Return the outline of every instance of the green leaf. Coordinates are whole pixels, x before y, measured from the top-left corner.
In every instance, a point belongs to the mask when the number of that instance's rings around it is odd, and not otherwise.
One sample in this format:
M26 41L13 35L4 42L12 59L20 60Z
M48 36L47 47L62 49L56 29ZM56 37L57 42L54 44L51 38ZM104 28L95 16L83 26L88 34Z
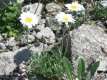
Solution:
M72 67L72 66L69 60L65 57L63 57L63 64L65 71L65 72L67 76L67 80L73 80L73 75L72 70L73 72Z
M80 59L78 65L78 79L80 80L84 80L85 78L86 73L85 70L85 63L83 59Z
M0 10L0 33L2 34L6 33L4 34L7 34L8 37L17 36L23 32L21 31L25 31L19 26L21 26L18 20L17 20L20 14L20 10L21 11L19 7L20 6L16 4L18 3L13 3L15 4L9 4L5 7Z
M90 68L91 76L92 77L94 75L99 65L99 62L97 62L93 64L92 63Z

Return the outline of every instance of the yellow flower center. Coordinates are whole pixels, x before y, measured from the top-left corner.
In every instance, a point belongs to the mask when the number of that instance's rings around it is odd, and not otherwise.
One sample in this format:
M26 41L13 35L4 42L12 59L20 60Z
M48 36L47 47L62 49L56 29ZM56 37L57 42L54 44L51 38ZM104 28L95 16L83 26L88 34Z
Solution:
M69 18L67 15L63 15L65 16L63 18L65 22L68 22Z
M70 7L71 10L73 11L77 11L78 9L78 2L73 2Z
M34 20L32 18L28 17L26 17L24 21L27 23L30 23Z

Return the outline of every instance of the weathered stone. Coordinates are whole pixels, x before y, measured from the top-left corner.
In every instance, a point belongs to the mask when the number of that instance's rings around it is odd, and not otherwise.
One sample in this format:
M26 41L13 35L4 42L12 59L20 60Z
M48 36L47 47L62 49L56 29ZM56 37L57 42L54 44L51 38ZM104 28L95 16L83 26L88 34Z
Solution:
M23 35L19 38L21 39L19 44L22 45L24 45L28 43L28 39L27 35Z
M46 44L40 43L40 45L38 46L33 45L29 47L23 47L19 49L18 49L15 51L4 52L0 53L0 75L8 75L12 72L13 72L14 69L20 64L24 61L24 62L28 61L32 53L38 53L44 51L46 51L52 48L53 46L54 45L50 45L50 46Z
M62 10L62 6L58 5L60 4L52 3L50 3L46 5L46 9L49 14L54 15L61 11Z
M55 41L55 35L52 30L48 27L45 28L39 32L37 33L36 37L39 39L44 39L46 44L53 44Z
M13 52L12 50L12 52L8 52L0 53L0 75L9 75L11 71L12 72L17 66L18 65L22 62L25 61L27 61L30 56L31 55L29 50L26 48L22 48L18 50L17 50Z
M54 44L50 45L42 43L38 43L40 44L38 46L34 44L32 45L30 49L32 53L38 53L39 55L40 52L47 51L51 50L54 46Z
M17 42L16 42L14 37L10 37L12 38L8 38L10 39L6 41L6 46L12 47L16 46Z
M33 3L35 4L30 4L25 6L22 8L22 12L25 12L30 11L31 13L35 13L37 15L41 15L42 10L43 8L43 4L41 3Z
M5 44L4 43L0 43L0 50L5 50L6 48Z
M47 25L53 30L57 31L61 30L61 24L58 23L54 16L50 16L48 17L47 15L46 19L47 21Z
M99 73L101 74L97 74L92 80L107 80L107 74L105 73Z
M29 33L21 36L20 39L20 43L18 44L22 45L25 45L29 43L31 43L35 41L35 36L33 31L33 35L29 34Z
M71 46L73 47L71 47L73 62L75 69L76 71L76 67L78 63L76 62L78 62L78 58L81 57L84 59L87 65L87 66L92 63L97 61L99 61L97 60L102 61L100 59L101 56L106 57L107 57L107 55L106 51L102 50L107 47L107 35L104 31L103 28L100 27L95 25L88 25L84 24L77 29L75 29L70 33L71 37ZM99 65L99 68L100 70L106 70L107 72L107 68L106 66L105 68L106 64L101 65L103 64L102 63L102 62L100 63L101 67L101 69ZM101 66L103 66L105 66L103 67Z
M14 69L20 64L24 61L26 62L29 58L30 57L32 52L33 52L33 49L31 52L31 49L29 48L32 48L32 47L28 48L28 45L24 46L26 47L22 47L18 48L14 51L1 52L0 55L0 73L1 77L3 75L8 75L12 72L13 72ZM31 4L24 7L23 6L22 12L25 11L29 11L38 15L39 17L41 14L41 10L42 12L43 5L40 3L38 7L38 3L34 3L36 4ZM16 42L14 42L14 39L11 39L6 42L5 40L7 46L12 46L13 48L16 44ZM33 40L34 42L34 36L29 34L28 37L29 40L28 41L32 42ZM23 43L26 43L27 42L27 39L24 34L21 39ZM35 48L37 47L33 48L35 50L36 52ZM4 48L3 45L2 47Z
M43 30L45 27L46 19L41 19L37 27L35 28L39 30Z
M32 35L27 35L28 37L28 41L29 43L35 41L35 37Z

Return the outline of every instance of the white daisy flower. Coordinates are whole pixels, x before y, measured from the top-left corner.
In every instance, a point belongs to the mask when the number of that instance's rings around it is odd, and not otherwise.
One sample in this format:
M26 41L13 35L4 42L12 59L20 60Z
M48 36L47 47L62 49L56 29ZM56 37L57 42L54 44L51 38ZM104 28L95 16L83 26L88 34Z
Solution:
M102 6L106 8L107 8L107 0L102 0L101 3Z
M65 22L63 23L68 24L70 22L71 23L75 23L75 20L71 14L67 14L63 12L61 12L54 17L56 18L58 22Z
M71 4L65 4L65 8L66 7L71 11L77 11L75 12L80 11L84 11L85 10L84 6L78 3L78 1L74 1L76 2L72 2Z
M37 24L38 24L39 20L39 17L35 14L28 12L23 12L20 16L19 18L21 23L24 25L22 26L28 26L26 27L31 28Z

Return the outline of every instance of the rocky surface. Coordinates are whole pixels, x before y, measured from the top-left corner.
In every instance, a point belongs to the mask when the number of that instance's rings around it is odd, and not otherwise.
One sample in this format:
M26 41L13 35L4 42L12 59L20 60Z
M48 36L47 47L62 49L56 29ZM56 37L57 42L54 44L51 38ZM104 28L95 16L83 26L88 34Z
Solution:
M11 73L15 70L17 66L21 64L23 62L27 62L32 54L33 53L40 52L44 50L48 50L52 48L54 46L50 46L50 48L48 45L41 43L40 44L37 48L37 45L35 48L35 45L33 45L29 47L25 47L18 49L15 51L4 52L0 53L0 75L10 75L10 73Z
M26 48L22 48L18 50L17 50L13 52L12 50L12 52L8 52L0 53L0 75L9 75L17 66L18 65L22 62L25 61L27 61L31 54L31 52Z
M55 35L52 30L48 27L45 28L39 32L38 32L36 36L37 36L38 39L40 39L44 38L44 42L50 44L54 43L55 41Z
M46 5L46 9L47 15L46 13L46 18L47 24L46 22L47 26L49 26L52 30L56 31L60 31L61 29L61 24L59 24L55 18L55 15L60 12L61 12L63 8L60 4L53 3L49 3Z
M14 38L9 38L7 41L3 42L3 38L0 34L0 50L4 50L5 51L7 48L13 51L2 52L0 54L0 75L8 75L16 69L16 67L20 65L24 62L28 61L28 60L32 53L34 53L44 51L51 49L54 45L55 41L55 35L53 31L52 30L56 31L56 30L60 31L61 27L61 25L57 23L57 22L54 17L54 15L61 11L62 11L62 6L58 4L54 3L49 3L46 5L46 9L47 13L45 17L47 18L45 19L41 19L41 13L44 6L40 3L34 3L36 4L31 4L23 7L22 9L22 13L23 11L25 12L30 10L32 13L36 13L40 18L39 24L34 27L34 30L33 30L27 34L22 35L20 41L18 42L16 42ZM97 61L100 61L100 63L99 67L97 71L99 72L100 71L104 72L103 74L100 74L96 73L95 78L92 80L103 80L107 78L105 73L107 71L107 63L106 65L107 59L107 35L104 31L104 29L96 25L92 25L82 24L78 29L74 29L74 30L70 32L71 40L71 48L70 48L72 52L73 64L76 71L78 59L81 57L84 59L87 65L85 66L89 67L87 66ZM15 46L19 43L22 45L20 46L24 45L23 47L19 47ZM104 4L105 7L105 5L103 2L102 5Z
M48 3L46 6L46 8L48 15L54 15L61 11L62 11L62 6L58 4L54 3Z
M35 26L32 30L23 32L24 33L20 36L18 36L18 39L17 39L13 37L7 38L3 37L3 35L0 35L0 52L9 51L13 51L18 49L23 46L26 46L27 44L35 42L36 36L37 35L33 33L36 33L35 29L37 26L41 26L41 24L44 28L45 27L44 22L41 18L41 13L43 8L43 4L41 3L33 3L35 4L30 4L25 6L22 8L22 12L24 12L31 11L29 12L34 13L38 15L39 17L40 24L39 22L38 25Z
M41 13L43 9L43 4L41 3L33 3L35 4L30 4L25 6L22 8L22 12L25 12L30 11L32 13L36 13L34 14L41 15ZM42 16L40 16L40 17L41 17Z
M52 48L55 41L55 36L52 30L49 28L45 26L45 21L43 18L42 20L40 15L40 17L40 23L36 26L35 26L34 30L31 31L27 34L22 35L19 41L17 43L17 40L16 42L14 38L10 38L7 40L6 41L2 40L2 36L0 36L0 51L1 49L0 54L0 75L8 75L12 72L13 72L14 69L24 61L26 62L29 58L31 55L31 53L41 52L42 51L47 50ZM23 7L22 11L29 11L29 9L32 13L36 13L38 15L42 14L41 13L43 6L40 2L38 6L38 3L36 3L34 4L31 5L31 4L24 7ZM35 30L36 27L36 32Z
M82 57L86 62L87 66L92 63L97 62L95 61L100 61L100 65L98 69L98 70L103 71L107 71L107 63L106 65L107 59L106 60L107 56L107 50L106 52L107 48L106 49L107 45L107 35L104 31L103 28L100 27L95 25L90 25L85 24L81 25L78 29L73 30L70 34L71 36L71 46L72 46L71 48L73 59L74 68L76 68L79 56L80 57Z

